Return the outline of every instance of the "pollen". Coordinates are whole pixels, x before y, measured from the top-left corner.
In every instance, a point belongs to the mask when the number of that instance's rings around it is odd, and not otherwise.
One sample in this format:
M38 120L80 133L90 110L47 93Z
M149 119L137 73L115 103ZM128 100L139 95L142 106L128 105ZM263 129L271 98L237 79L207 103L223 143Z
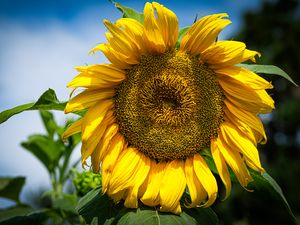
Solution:
M176 159L184 159L195 154L205 148L209 147L210 138L217 137L218 129L224 118L223 106L224 102L224 95L222 90L218 83L215 72L206 65L201 63L199 56L192 56L184 52L175 50L159 55L145 55L141 57L141 62L130 69L126 70L126 78L116 90L115 103L115 109L114 113L120 127L120 131L124 136L129 145L135 147L151 158L157 161L168 161Z

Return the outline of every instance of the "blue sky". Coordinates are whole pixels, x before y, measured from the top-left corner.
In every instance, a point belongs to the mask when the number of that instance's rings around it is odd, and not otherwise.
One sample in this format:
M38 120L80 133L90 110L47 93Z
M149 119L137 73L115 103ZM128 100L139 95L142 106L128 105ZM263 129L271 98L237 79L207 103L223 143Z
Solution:
M104 34L105 30L102 22L105 18L115 22L121 15L108 0L31 0L0 0L0 96L1 102L0 107L1 111L18 105L36 100L40 94L49 88L54 88L60 100L68 100L69 91L65 86L76 74L74 67L80 65L105 62L105 58L100 54L95 57L87 54L90 49L100 42L105 42ZM27 112L12 118L0 126L0 176L9 176L22 175L27 177L27 183L23 196L33 191L39 186L49 186L46 170L27 152L20 147L20 142L26 140L27 135L41 132L43 128L37 112ZM258 9L260 1L256 0L249 1L227 0L200 0L184 1L180 0L168 1L159 1L175 12L179 19L181 28L190 25L198 13L199 17L212 13L228 12L233 23L221 33L221 38L227 38L231 39L242 24L241 16L244 11ZM145 2L138 0L123 1L118 2L141 11ZM66 116L58 111L55 115L59 123L64 123ZM74 160L78 158L80 154L78 149L74 156Z

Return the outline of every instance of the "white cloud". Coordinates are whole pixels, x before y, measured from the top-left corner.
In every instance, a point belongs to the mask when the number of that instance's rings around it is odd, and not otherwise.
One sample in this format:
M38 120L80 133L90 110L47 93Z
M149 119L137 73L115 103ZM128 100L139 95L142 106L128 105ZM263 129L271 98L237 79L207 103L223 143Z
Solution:
M75 66L96 63L102 63L106 60L100 53L99 56L88 56L88 51L97 43L104 41L104 27L99 20L90 19L85 16L85 22L89 24L85 25L79 17L71 23L66 24L58 21L49 21L42 26L36 26L32 27L9 21L1 21L0 28L6 32L1 32L0 43L0 97L1 101L0 108L1 111L18 105L34 101L40 96L40 94L49 88L53 88L56 92L60 100L67 100L70 90L66 89L66 84L76 75ZM43 129L42 124L37 112L27 112L18 115L10 119L5 123L0 125L0 150L1 154L0 161L0 176L10 176L21 175L27 177L27 184L24 193L30 193L30 190L42 185L50 186L46 171L43 167L30 153L26 151L20 146L20 142L26 140L27 136L34 133L40 133ZM62 112L54 114L62 125L66 117ZM75 158L79 158L80 154L78 149Z

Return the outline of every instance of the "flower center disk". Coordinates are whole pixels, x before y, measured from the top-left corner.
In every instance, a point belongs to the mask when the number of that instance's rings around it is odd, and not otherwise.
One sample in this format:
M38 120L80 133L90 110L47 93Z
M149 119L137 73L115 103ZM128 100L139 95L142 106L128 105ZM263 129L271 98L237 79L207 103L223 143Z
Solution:
M219 126L223 120L223 105L224 95L217 81L216 73L205 65L199 63L199 58L177 50L160 55L146 55L141 57L141 62L130 69L126 71L126 78L116 90L115 103L115 115L119 124L121 133L123 134L129 145L135 147L151 158L157 161L168 161L176 159L184 159L197 153L202 149L209 147L211 137L216 137Z

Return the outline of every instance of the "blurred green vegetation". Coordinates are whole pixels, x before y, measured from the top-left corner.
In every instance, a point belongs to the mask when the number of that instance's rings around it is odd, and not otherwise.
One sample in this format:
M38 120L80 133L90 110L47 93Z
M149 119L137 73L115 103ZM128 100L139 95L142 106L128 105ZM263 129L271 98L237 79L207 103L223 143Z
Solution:
M63 126L57 124L52 113L48 111L40 111L40 116L47 134L38 134L30 135L27 140L21 143L23 148L35 156L35 158L41 162L48 172L50 181L52 185L50 189L42 191L37 189L34 195L30 197L32 201L28 204L23 203L19 196L25 183L26 177L0 177L0 198L8 199L15 204L7 208L0 208L0 225L15 225L20 224L24 225L45 224L52 224L56 225L69 224L85 224L84 220L77 212L76 208L79 198L100 185L101 181L101 176L88 171L80 172L76 169L76 165L82 160L79 159L74 163L69 160L75 148L81 141L80 135L74 135L66 140L62 140L62 135L65 129L71 121L67 121ZM48 91L39 100L45 102Z
M265 75L266 80L272 80L275 89L269 91L275 101L276 109L271 115L262 117L264 121L268 139L267 144L259 146L262 163L268 172L280 185L300 225L300 156L300 88L292 85L287 80L274 76L270 77ZM300 37L300 0L266 0L261 2L261 6L259 10L245 13L244 18L244 23L235 39L246 43L248 48L262 52L262 57L258 60L258 64L269 64L278 66L288 73L299 86L300 82L300 47L299 43ZM272 224L273 225L285 225L294 224L284 212L282 208L266 195L262 195L258 193L249 194L240 187L235 186L230 198L221 204L214 204L221 224L258 225Z

